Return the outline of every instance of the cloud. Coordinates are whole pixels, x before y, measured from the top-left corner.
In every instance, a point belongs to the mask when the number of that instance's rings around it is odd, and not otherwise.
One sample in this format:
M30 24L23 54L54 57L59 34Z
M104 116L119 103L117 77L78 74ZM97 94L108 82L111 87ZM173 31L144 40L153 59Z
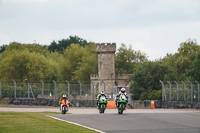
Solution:
M117 42L118 48L121 43L129 44L133 45L133 49L140 50L146 53L152 59L162 57L166 55L166 53L175 53L180 43L190 38L195 38L198 42L200 39L199 33L200 29L200 0L169 0L165 1L157 0L103 0L99 1L91 0L18 0L0 0L0 19L1 17L0 26L0 45L9 43L12 41L18 41L24 43L32 43L35 39L37 43L46 44L50 44L52 40L57 40L66 38L70 35L77 35L80 37L89 41L100 42Z

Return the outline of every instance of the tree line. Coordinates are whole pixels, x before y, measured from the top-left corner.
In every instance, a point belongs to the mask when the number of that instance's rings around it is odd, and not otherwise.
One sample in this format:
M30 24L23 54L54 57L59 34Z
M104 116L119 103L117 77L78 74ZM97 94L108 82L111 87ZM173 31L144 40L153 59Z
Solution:
M0 47L0 80L3 82L11 82L12 78L19 82L26 82L23 80L28 79L32 82L42 80L46 82L51 82L54 80L59 83L61 83L67 80L73 83L79 80L83 83L90 83L90 74L98 73L96 46L95 42L89 42L77 36L71 36L68 38L57 41L53 41L50 45L30 44L22 44L17 42L13 42L8 45L4 45ZM133 50L131 46L126 46L125 44L121 44L115 55L115 74L132 74L131 82L131 88L132 98L135 100L161 99L161 87L160 80L166 81L167 80L171 81L200 80L199 74L200 72L200 47L195 40L188 40L185 42L181 43L176 53L172 54L168 54L163 58L158 59L154 61L150 61L146 55L146 54L140 51Z

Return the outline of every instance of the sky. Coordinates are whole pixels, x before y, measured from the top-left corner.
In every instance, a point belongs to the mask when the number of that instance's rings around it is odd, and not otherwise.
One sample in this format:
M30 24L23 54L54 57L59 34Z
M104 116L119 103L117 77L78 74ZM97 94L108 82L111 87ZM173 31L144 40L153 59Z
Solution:
M123 42L127 47L131 46L133 50L139 50L147 55L149 60L154 60L162 58L168 53L172 54L176 53L181 43L186 41L189 39L195 39L199 45L200 43L200 0L0 0L0 47L4 44L8 45L10 43L14 41L21 43L38 43L42 45L50 45L53 40L58 41L56 40L66 39L70 36L77 36L90 42L101 43L117 43L117 50Z

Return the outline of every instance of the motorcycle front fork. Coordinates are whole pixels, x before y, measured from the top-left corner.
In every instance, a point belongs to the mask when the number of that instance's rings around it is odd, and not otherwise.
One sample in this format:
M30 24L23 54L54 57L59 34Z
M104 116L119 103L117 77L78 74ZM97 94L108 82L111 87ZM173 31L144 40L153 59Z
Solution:
M63 105L61 103L60 108L61 112L62 111ZM66 106L69 108L69 105Z

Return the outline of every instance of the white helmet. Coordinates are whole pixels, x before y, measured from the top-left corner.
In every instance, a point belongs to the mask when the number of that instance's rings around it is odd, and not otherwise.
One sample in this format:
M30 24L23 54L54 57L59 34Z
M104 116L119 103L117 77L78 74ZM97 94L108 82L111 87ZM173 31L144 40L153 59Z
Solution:
M105 92L103 91L101 91L101 95L105 95Z
M121 92L124 93L126 92L126 89L125 88L121 88Z

